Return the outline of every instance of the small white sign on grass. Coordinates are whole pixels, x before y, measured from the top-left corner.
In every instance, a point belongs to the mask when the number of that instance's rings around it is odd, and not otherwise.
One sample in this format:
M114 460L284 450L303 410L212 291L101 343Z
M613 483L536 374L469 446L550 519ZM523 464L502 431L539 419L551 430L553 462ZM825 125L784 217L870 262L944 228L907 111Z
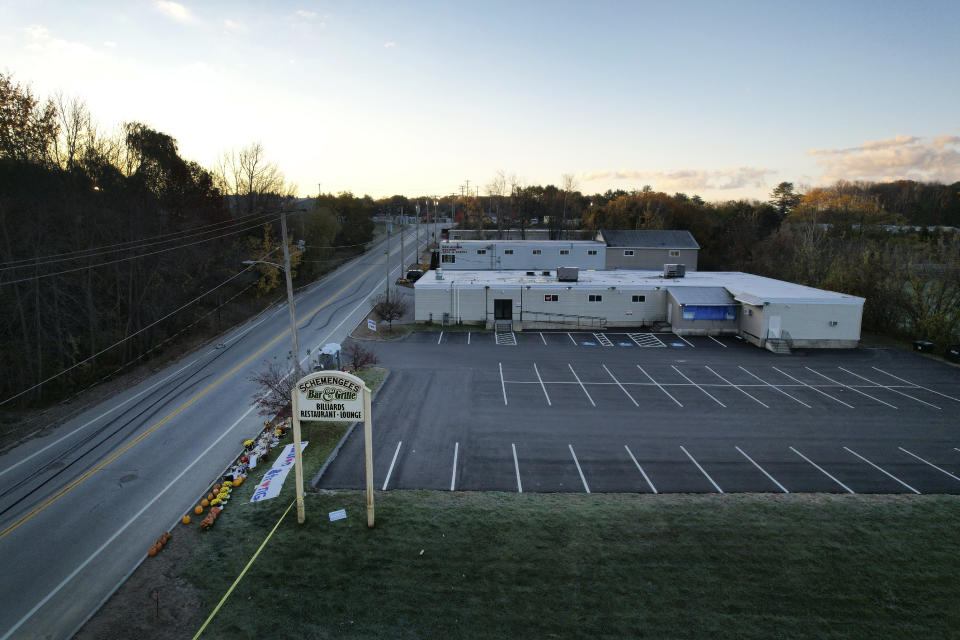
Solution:
M367 326L369 330L377 332L377 327L376 322L372 319L367 319Z
M331 522L344 519L346 518L346 513L344 508L340 510L334 511L329 513L329 518Z

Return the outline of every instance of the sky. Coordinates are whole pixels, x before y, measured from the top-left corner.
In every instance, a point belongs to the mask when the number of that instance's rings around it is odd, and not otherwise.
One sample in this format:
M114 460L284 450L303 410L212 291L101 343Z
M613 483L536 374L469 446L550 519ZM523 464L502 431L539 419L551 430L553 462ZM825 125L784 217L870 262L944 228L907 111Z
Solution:
M45 98L58 92L85 100L100 127L109 131L128 121L139 121L177 138L181 155L212 169L220 154L258 141L302 196L347 190L376 197L459 193L466 183L483 194L499 169L527 184L561 184L563 174L572 174L583 193L642 188L697 194L707 200L762 199L782 180L813 188L839 179L960 181L960 1L716 2L563 2L275 2L138 0L68 2L0 0L0 69Z

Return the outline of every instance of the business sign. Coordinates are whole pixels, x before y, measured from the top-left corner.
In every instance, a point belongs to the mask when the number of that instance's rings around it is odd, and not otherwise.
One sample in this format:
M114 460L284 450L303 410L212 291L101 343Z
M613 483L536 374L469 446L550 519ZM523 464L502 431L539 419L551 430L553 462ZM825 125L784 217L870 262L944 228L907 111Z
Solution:
M290 469L294 467L295 459L295 444L287 444L279 457L275 461L271 469L266 472L255 490L249 502L257 502L274 498L278 496ZM301 442L301 450L307 446L308 442Z
M368 527L373 529L375 520L374 515L371 391L360 377L347 373L336 371L320 371L308 375L299 380L291 392L293 432L294 441L293 454L295 459L297 516L300 524L305 523L305 509L303 487L303 469L300 442L302 421L342 421L363 422L367 520ZM332 521L336 513L331 514Z
M322 371L302 379L295 388L297 417L302 421L364 421L364 401L362 392L365 388L364 382L359 378L347 373L329 371Z

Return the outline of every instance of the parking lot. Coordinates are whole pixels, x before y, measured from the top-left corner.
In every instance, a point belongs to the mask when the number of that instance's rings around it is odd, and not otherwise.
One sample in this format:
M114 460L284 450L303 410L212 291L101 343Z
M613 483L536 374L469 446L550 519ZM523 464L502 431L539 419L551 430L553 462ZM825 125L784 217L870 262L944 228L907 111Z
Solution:
M673 334L552 332L517 334L517 345L497 345L489 332L424 332L375 348L391 374L375 401L375 481L378 489L409 488L468 490L614 492L763 492L960 493L960 376L958 369L909 354L886 350L814 351L780 357L732 338L678 340ZM319 484L323 487L362 487L362 438L357 430Z

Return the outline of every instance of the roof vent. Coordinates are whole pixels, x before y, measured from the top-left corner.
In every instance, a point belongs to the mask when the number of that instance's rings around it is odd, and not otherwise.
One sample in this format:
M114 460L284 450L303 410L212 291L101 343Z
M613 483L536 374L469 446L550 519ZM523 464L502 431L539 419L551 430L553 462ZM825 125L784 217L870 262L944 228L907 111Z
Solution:
M436 277L435 275L436 280L443 280L443 270L442 268L438 268L434 271L436 271Z
M663 275L664 278L681 278L685 276L685 264L664 264Z
M561 282L578 282L578 267L557 267L557 279Z

